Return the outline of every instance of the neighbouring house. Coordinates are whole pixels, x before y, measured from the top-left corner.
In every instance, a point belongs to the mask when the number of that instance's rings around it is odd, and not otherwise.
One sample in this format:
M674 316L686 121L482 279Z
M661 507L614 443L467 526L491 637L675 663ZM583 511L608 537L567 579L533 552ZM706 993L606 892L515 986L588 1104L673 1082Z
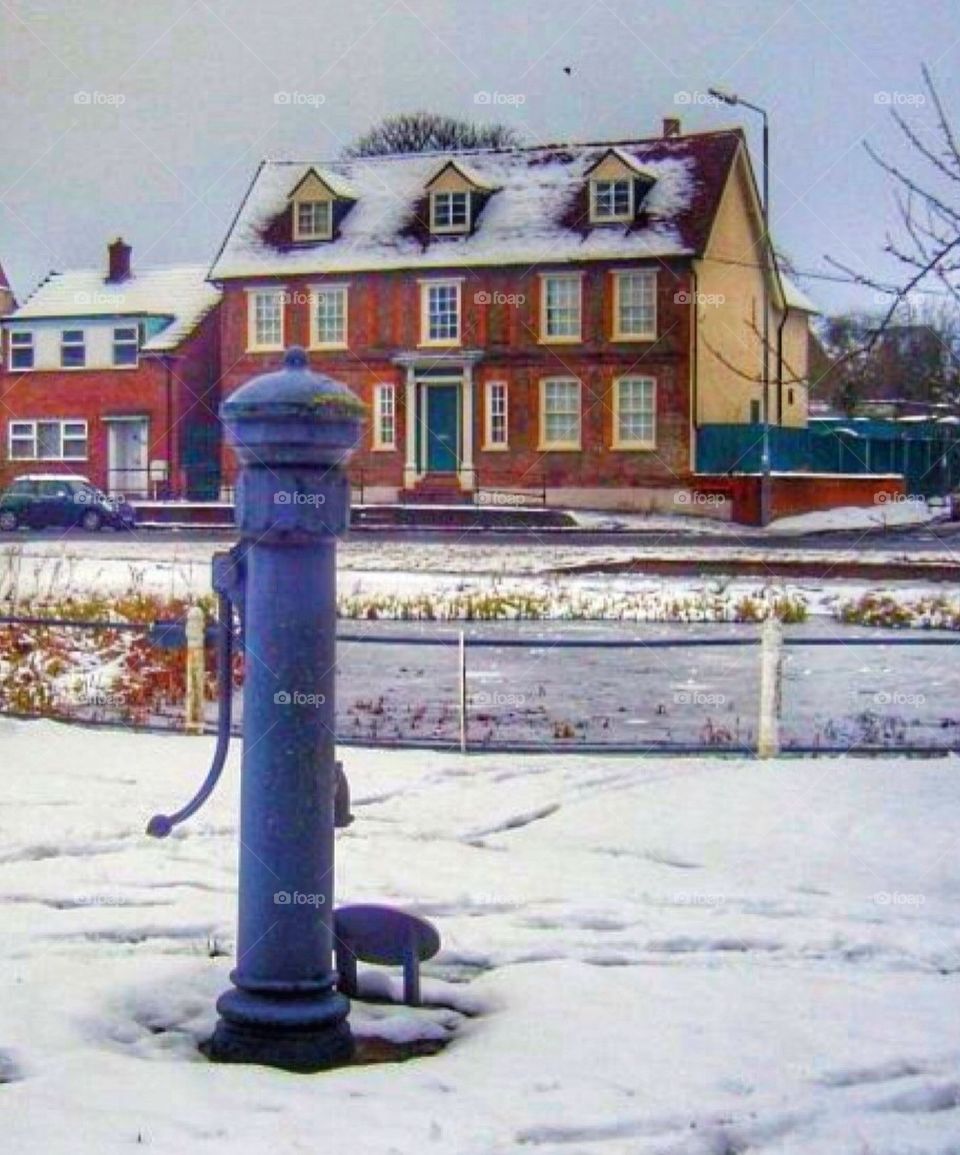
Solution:
M220 311L224 397L253 375L278 364L284 346L307 346L313 366L349 384L368 406L368 424L351 468L369 500L473 499L477 491L543 494L551 504L676 510L696 484L697 429L706 424L761 421L762 304L765 275L770 299L770 421L790 428L806 425L808 332L813 305L781 275L765 250L759 200L744 135L738 129L682 135L678 121L668 120L657 137L630 141L330 161L262 162L209 273L224 294ZM234 475L231 453L224 451L224 479Z
M15 297L1 265L0 268L0 316L4 316L13 310L16 304Z
M219 491L219 291L207 281L204 266L132 267L130 246L118 238L108 248L107 268L53 272L24 303L2 319L3 347L0 481L39 467L82 473L108 492L133 496L215 497Z

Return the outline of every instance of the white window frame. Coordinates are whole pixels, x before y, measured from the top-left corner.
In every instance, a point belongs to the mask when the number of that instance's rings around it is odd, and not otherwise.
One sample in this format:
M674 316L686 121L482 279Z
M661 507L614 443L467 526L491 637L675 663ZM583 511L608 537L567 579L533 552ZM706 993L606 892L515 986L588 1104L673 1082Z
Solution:
M277 287L261 287L251 287L246 290L247 310L247 350L256 352L282 350L284 346L286 289ZM279 299L280 334L277 343L260 343L257 339L257 297L272 296Z
M616 341L648 341L656 339L658 322L657 309L657 271L649 269L626 269L613 272L613 296L612 339ZM622 282L628 278L641 278L648 284L651 297L652 325L648 330L634 332L624 329L622 325Z
M378 451L395 451L397 446L396 384L379 382L374 387L373 440L373 450Z
M77 329L61 329L60 334L60 368L66 370L82 370L87 368L86 347L86 331L82 328ZM66 349L81 349L83 354L83 360L81 364L75 365L67 365L64 360L64 353ZM71 334L80 333L79 340L66 341L67 333Z
M469 233L471 226L471 197L469 192L464 190L444 190L432 192L430 196L431 222L431 232L441 234ZM464 198L464 220L460 222L453 222L453 200L456 196ZM447 223L441 223L438 219L437 209L441 202L447 206Z
M87 461L89 454L89 428L87 420L79 419L40 418L28 420L11 420L8 425L8 457L12 461ZM40 426L58 426L59 440L59 450L57 454L40 454ZM30 455L14 455L14 442L30 442ZM67 442L83 442L83 454L67 454L65 450ZM75 431L68 435L68 427L73 427ZM82 429L82 434L77 434L76 429Z
M432 280L424 280L420 282L421 329L420 336L420 345L432 347L456 347L461 344L463 327L462 310L462 278L447 278ZM430 305L431 291L439 288L454 288L456 303L456 321L457 331L455 337L431 337L431 314Z
M508 383L503 380L492 380L486 382L484 388L484 451L503 451L509 449L509 392ZM501 417L503 422L503 435L502 440L495 440L493 420L495 415ZM500 401L497 406L501 411L495 414L495 391L500 391Z
M111 348L111 365L116 368L137 368L139 361L140 339L139 325L130 325L114 326L112 335ZM117 361L117 347L128 349L132 347L135 354L133 361ZM133 332L133 337L118 338L118 332Z
M36 347L33 330L10 330L8 365L11 372L29 372L34 370L36 366ZM30 365L25 367L14 365L14 351L30 350ZM15 338L25 338L29 340L16 344Z
M582 401L582 383L578 378L569 376L555 376L541 379L539 385L539 439L538 450L543 451L579 451L582 447L582 430L583 424ZM552 441L547 439L547 397L550 385L561 384L575 386L576 396L577 434L575 439L556 440Z
M649 375L633 374L625 374L613 379L613 416L612 449L651 450L656 448L657 428L657 379ZM622 436L621 419L624 413L622 390L626 383L633 384L638 383L649 388L649 404L641 408L627 410L645 415L649 414L650 422L650 436L641 438Z
M597 224L626 222L635 218L635 208L634 179L625 176L610 178L595 178L590 181L590 221ZM604 185L615 186L619 184L626 184L628 189L626 210L619 212L601 213L598 208L599 196L599 186ZM616 198L616 193L613 189L610 194L611 206L615 206Z
M333 232L333 199L319 197L309 198L304 198L293 201L293 241L316 240L328 240L332 238ZM311 208L311 215L312 221L310 227L304 229L301 224L301 208ZM316 227L316 214L317 206L325 206L326 223L324 227Z
M310 286L310 339L312 348L321 349L348 348L348 316L349 300L348 285L339 283L319 284ZM340 340L321 340L319 317L319 298L327 294L336 295L341 299L342 330Z
M540 273L540 344L573 344L582 342L583 310L583 278L580 272L566 272L562 273ZM576 285L576 333L551 334L548 329L550 284L554 282L560 282Z

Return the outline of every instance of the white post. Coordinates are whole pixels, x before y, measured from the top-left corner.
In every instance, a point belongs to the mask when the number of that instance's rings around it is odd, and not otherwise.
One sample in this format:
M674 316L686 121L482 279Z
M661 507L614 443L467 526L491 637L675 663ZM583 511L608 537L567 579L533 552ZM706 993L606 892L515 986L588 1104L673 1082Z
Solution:
M462 385L461 412L462 435L461 440L460 483L463 490L472 491L475 487L474 464L474 385L472 364L465 365Z
M459 636L459 689L460 711L460 749L462 754L467 752L468 741L467 737L468 711L466 661L466 647L465 632L461 630Z
M203 611L199 606L193 606L188 611L186 617L186 685L185 708L185 728L188 733L199 734L203 732L205 652L205 619Z
M782 627L771 606L761 628L760 709L757 748L758 757L762 759L774 758L780 754L779 724L781 708L782 638Z
M413 365L408 365L406 371L404 406L405 410L405 443L404 488L409 489L415 484L418 474L416 456L417 394L415 372Z

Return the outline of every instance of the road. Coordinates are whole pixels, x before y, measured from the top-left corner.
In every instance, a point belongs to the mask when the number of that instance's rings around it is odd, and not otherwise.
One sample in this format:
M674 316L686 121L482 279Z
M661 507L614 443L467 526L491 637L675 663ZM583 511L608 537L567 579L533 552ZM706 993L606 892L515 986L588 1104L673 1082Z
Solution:
M912 552L952 554L960 549L960 522L938 521L928 525L882 530L833 531L802 535L760 535L754 531L709 533L630 530L523 531L407 529L401 530L371 529L353 530L356 540L366 542L475 545L480 550L551 545L602 547L658 546L694 548L706 552L713 548L739 547L794 551L798 549L832 551L858 549L898 554ZM233 532L198 529L151 529L138 532L145 540L218 544L231 541ZM27 541L90 540L82 530L23 530L13 534L0 535L0 545Z

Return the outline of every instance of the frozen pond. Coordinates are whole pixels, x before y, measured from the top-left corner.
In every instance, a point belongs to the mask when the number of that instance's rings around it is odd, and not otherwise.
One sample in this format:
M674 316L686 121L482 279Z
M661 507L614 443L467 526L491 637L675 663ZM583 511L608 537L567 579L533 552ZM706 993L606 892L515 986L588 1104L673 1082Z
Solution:
M760 626L545 622L470 624L466 631L468 742L475 747L508 744L543 746L639 745L742 748L755 744L759 686L759 646L690 645L698 639L757 641ZM952 636L850 627L822 619L784 628L789 644L808 639L833 639L837 645L786 645L783 686L783 739L785 747L950 746L956 743L960 724L960 669L953 646L901 645L902 640ZM338 732L343 739L459 741L459 631L449 623L344 623L339 651ZM564 641L639 642L637 648L565 647ZM648 644L667 639L686 641L685 645L667 649ZM410 644L386 644L385 639L409 639ZM847 645L874 638L876 645Z

